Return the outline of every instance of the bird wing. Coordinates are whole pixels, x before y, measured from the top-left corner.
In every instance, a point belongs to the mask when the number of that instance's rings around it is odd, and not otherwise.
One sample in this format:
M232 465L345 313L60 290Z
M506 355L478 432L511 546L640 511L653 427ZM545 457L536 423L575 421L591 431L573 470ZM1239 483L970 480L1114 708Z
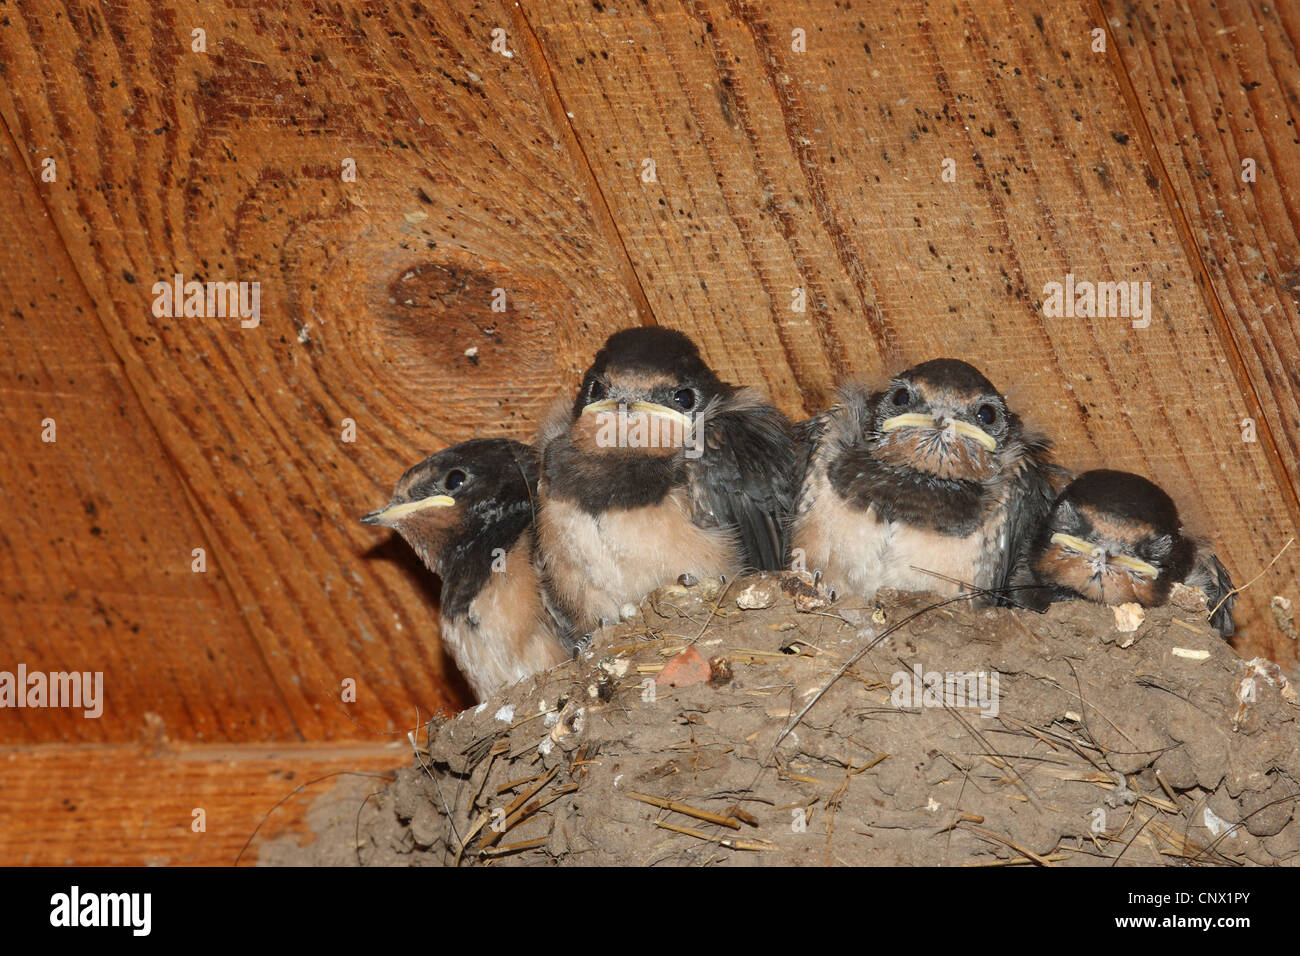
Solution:
M1045 461L1050 444L1046 439L1027 437L1024 463L1012 482L1005 525L1005 539L1000 542L991 587L997 590L1023 586L1033 581L1032 574L1027 566L1034 539L1049 516L1055 496L1052 485L1053 467ZM1045 609L1041 594L1036 600L1027 588L1022 596L1019 591L1004 591L998 595L997 603L1003 606L1024 606L1039 610Z
M1226 568L1212 551L1202 546L1197 553L1196 562L1185 583L1203 590L1207 596L1208 607L1211 612L1210 622L1225 639L1235 634L1233 611L1236 600L1231 579Z
M794 475L794 486L797 493L806 481L814 458L829 427L831 414L836 410L834 408L792 425L796 446L796 469Z
M705 410L700 419L703 432L702 455L685 458L696 523L734 529L745 567L762 570L780 570L785 566L789 521L796 491L797 450L793 427L783 414L744 389L724 401Z

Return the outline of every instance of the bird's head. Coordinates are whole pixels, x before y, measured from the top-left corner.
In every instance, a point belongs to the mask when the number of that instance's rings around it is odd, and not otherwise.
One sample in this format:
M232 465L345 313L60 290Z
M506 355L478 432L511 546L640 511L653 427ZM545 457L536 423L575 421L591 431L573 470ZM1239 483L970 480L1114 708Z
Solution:
M1000 474L1008 455L1018 453L1021 422L1009 411L1004 398L982 373L968 363L953 359L935 359L913 367L894 378L884 390L873 396L872 430L875 456L889 464L946 480L986 481Z
M681 332L660 327L636 327L612 334L585 374L572 410L571 434L575 446L587 454L633 454L666 457L698 442L697 424L700 414L713 399L729 395L732 389L720 380L704 362L692 340Z
M363 523L392 528L402 536L431 570L441 573L450 554L465 550L491 529L494 537L511 540L531 522L533 501L536 495L537 477L534 450L521 443L505 439L473 439L448 448L413 466L399 479L389 504L360 518Z
M1146 478L1124 472L1098 469L1076 477L1056 499L1031 564L1041 580L1047 580L1097 602L1113 605L1134 602L1149 607L1160 603L1172 584L1170 577L1183 549L1178 513L1170 497Z

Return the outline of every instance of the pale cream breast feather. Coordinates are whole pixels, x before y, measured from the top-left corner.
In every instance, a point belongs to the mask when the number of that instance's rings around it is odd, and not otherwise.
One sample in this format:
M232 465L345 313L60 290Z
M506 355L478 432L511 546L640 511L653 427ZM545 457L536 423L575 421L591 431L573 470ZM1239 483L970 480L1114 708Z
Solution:
M676 491L655 506L633 509L610 509L593 516L571 501L548 499L538 518L539 541L545 564L544 571L557 597L578 615L577 626L584 631L594 628L600 619L616 620L622 604L639 601L652 590L671 583L686 571L700 578L737 572L734 536L726 530L702 528L694 524L684 491Z
M561 643L551 630L542 605L536 573L531 562L532 535L526 531L504 557L504 570L493 571L463 617L442 622L442 640L479 699L485 699L500 689L561 662L565 657Z

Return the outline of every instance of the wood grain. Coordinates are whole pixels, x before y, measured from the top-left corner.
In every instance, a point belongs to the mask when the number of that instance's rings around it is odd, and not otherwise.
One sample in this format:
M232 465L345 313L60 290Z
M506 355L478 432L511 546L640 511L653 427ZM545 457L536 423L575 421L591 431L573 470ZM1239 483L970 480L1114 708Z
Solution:
M879 374L940 354L978 363L1077 468L1105 464L1147 473L1171 490L1196 529L1214 538L1238 582L1254 576L1295 532L1296 426L1295 15L1231 1L1207 21L1165 0L1149 17L1086 0L871 6L695 0L611 6L588 0L290 5L91 4L37 0L0 12L0 118L8 131L0 299L8 416L0 477L10 494L0 535L0 660L101 661L122 690L120 722L93 724L59 712L5 714L15 740L129 740L156 717L176 739L332 739L403 728L422 712L463 701L436 641L434 583L401 545L355 523L422 454L473 435L528 436L612 328L651 321L689 330L725 377L764 386L791 415L823 408L841 378ZM179 272L188 278L261 282L261 326L218 318L154 318L152 284ZM1092 281L1150 281L1153 323L1045 317L1044 285L1070 274ZM1294 660L1263 609L1300 569L1298 547L1242 597L1240 650ZM32 439L51 402L68 421L54 457ZM1261 180L1243 194L1233 163L1247 149L1260 155ZM1091 52L1091 29L1113 17L1110 51ZM1242 443L1239 420L1258 413L1261 441ZM208 547L208 575L188 574L188 553ZM358 680L358 703L339 706L340 680ZM58 162L57 182L39 180L44 158ZM207 52L190 50L193 29L206 30ZM791 49L793 29L807 32L807 52ZM356 160L357 182L340 178L345 158ZM793 288L806 291L808 311L793 311ZM357 441L342 441L343 419L356 421ZM505 30L506 55L492 50L494 29Z
M144 468L174 466L188 492L213 566L229 581L238 612L224 626L252 633L298 729L310 740L392 729L461 700L437 642L432 580L404 550L355 519L382 502L405 467L443 446L481 433L530 437L542 412L610 330L637 321L620 250L611 250L528 65L509 35L510 57L490 51L492 29L511 20L500 7L454 4L196 9L187 4L110 5L40 2L9 10L0 22L0 113L33 172L47 155L59 162L59 181L41 186L54 229L75 263L106 336L166 453L144 459ZM249 330L229 318L154 318L152 285L177 273L193 279L261 282L262 324ZM218 653L199 633L163 634L194 654ZM344 678L358 681L358 700L346 716L336 703ZM164 713L181 704L161 680L155 694ZM191 52L191 29L206 29L207 53ZM507 311L492 312L493 289L505 289ZM357 182L341 180L347 157L357 164ZM356 422L356 442L343 441L344 419ZM148 515L134 512L123 520L143 527Z
M6 131L0 128L0 179L14 186L0 191L0 373L5 414L0 419L0 481L5 499L0 530L0 605L3 615L0 670L103 672L102 715L87 720L84 708L0 708L0 738L8 742L61 740L132 741L161 721L169 733L194 739L261 740L294 737L294 722L243 619L219 564L205 574L191 571L193 548L211 549L181 479L108 342L91 302ZM44 421L53 420L53 442L43 442Z
M0 784L6 796L0 812L0 866L233 866L251 837L254 841L239 864L255 863L260 841L289 835L302 839L310 833L305 818L310 801L349 775L375 776L373 789L379 789L392 770L410 760L409 743L391 745L193 746L161 750L106 745L0 748ZM196 808L204 811L202 832L194 831Z
M790 412L809 411L826 401L829 383L845 374L877 375L937 355L958 355L982 367L1032 422L1055 436L1063 462L1078 468L1106 465L1146 473L1170 489L1194 528L1213 537L1239 582L1261 570L1296 530L1284 474L1267 444L1243 445L1239 423L1250 403L1197 280L1196 250L1185 249L1162 194L1161 172L1144 155L1142 117L1129 109L1115 61L1090 49L1095 16L1088 3L1040 4L909 5L870 13L812 3L653 3L606 9L575 0L527 0L523 5L640 276L657 319L694 331L717 366L735 379L763 382ZM1093 282L1150 281L1154 315L1149 328L1133 329L1128 318L1049 318L1043 311L1046 284L1070 274ZM1295 649L1274 633L1265 608L1273 587L1296 578L1297 555L1289 554L1241 600L1242 650L1292 659ZM642 156L655 158L659 182L646 185L633 173ZM811 290L808 315L790 312L789 287ZM793 29L806 31L807 52L792 51ZM955 165L955 183L940 175L949 158Z
M1172 214L1187 232L1187 243L1203 266L1202 291L1245 381L1245 412L1256 421L1258 439L1280 464L1294 512L1300 487L1300 227L1296 224L1300 202L1300 98L1298 94L1300 13L1295 6L1237 2L1206 6L1181 3L1153 3L1143 12L1108 1L1103 3L1133 95L1150 130L1156 161L1167 172L1174 203ZM1253 182L1243 165L1253 163ZM1293 582L1281 582L1284 590L1294 590Z

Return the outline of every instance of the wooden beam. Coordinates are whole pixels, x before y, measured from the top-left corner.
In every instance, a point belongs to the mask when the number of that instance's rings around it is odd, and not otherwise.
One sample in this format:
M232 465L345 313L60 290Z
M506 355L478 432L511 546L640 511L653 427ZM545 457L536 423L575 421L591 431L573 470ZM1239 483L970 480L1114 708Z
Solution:
M6 795L0 814L0 866L154 866L159 865L232 866L256 831L252 845L239 862L244 865L256 862L258 845L263 840L290 835L301 839L311 834L305 818L309 802L348 776L374 777L374 790L410 759L410 745L401 739L393 744L190 746L155 748L115 746L48 746L0 749L0 787Z
M1239 378L1244 405L1243 434L1252 432L1263 453L1277 466L1278 483L1294 517L1300 513L1300 241L1295 212L1300 206L1300 158L1294 78L1300 70L1294 39L1300 32L1300 12L1290 5L1262 5L1241 0L1193 10L1184 2L1160 6L1158 25L1151 15L1107 1L1099 4L1111 26L1122 77L1150 131L1151 150L1168 178L1171 213L1185 235L1185 244L1200 267L1196 277Z
M1163 198L1161 174L1143 151L1144 116L1131 109L1112 59L1092 50L1096 11L1086 0L1044 6L1033 2L860 10L818 3L652 2L596 8L585 0L525 0L526 9L585 153L595 167L657 318L695 333L716 365L736 380L762 382L791 413L812 411L828 402L831 383L845 376L875 377L927 358L952 354L981 366L1030 422L1055 437L1062 462L1075 468L1114 467L1146 473L1171 491L1192 528L1213 538L1239 583L1263 569L1297 530L1289 489L1268 442L1243 443L1240 422L1253 404L1198 281L1199 268ZM1147 327L1134 327L1132 315L1048 315L1049 284L1069 277L1093 283L1146 282L1154 312ZM1241 650L1291 660L1295 649L1274 630L1266 607L1274 588L1297 577L1300 553L1289 553L1240 600ZM807 291L808 313L792 311L791 288ZM645 159L655 160L656 182L636 176Z
M41 187L52 225L75 263L109 347L161 446L140 461L146 471L175 466L194 505L198 535L210 542L207 565L227 582L247 629L304 737L322 739L404 727L416 712L453 708L466 701L436 639L436 586L406 547L356 520L384 500L405 468L443 446L477 435L531 436L545 411L611 330L638 320L635 304L557 128L502 3L303 8L289 3L199 10L188 4L88 6L43 0L8 12L0 33L0 61L6 65L0 112L34 175L45 157L57 160L58 181ZM154 317L154 284L178 274L187 279L260 282L261 323L245 329L237 317ZM200 657L210 651L199 634L150 628L122 645L137 656L164 641ZM177 698L161 677L148 695L172 727ZM118 410L108 403L86 409L85 428L105 427ZM149 514L124 513L124 534L146 530ZM340 686L350 678L359 686L355 704L339 707ZM143 561L141 575L162 575L167 557ZM111 456L94 465L101 474L121 471ZM239 686L215 686L217 700L241 694ZM501 53L491 48L498 27L507 30ZM194 51L193 30L204 30L205 51Z
M178 469L168 456L96 317L96 312L8 132L0 127L0 177L9 185L0 195L0 367L5 413L0 419L0 483L7 501L0 536L0 670L101 672L103 697L98 701L99 716L87 719L86 708L0 709L0 736L6 741L132 741L157 722L176 737L240 740L293 739L295 723L247 626ZM193 572L195 548L214 557L206 573Z

